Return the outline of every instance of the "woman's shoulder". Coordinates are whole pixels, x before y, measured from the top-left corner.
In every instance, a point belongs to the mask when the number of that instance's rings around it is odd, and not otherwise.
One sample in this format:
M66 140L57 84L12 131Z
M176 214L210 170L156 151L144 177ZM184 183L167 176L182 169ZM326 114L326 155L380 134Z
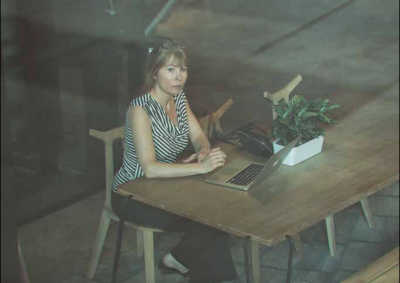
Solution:
M147 121L151 115L151 110L150 112L151 107L149 107L149 96L145 94L134 99L132 101L127 111L126 117L127 121L138 120L144 122L142 121Z
M139 106L143 108L144 107L147 105L150 99L150 95L147 93L133 99L130 105L130 107Z
M142 116L149 116L151 111L149 109L149 94L145 94L140 96L133 99L130 104L127 110L126 114L126 118L130 120L133 116L131 115Z

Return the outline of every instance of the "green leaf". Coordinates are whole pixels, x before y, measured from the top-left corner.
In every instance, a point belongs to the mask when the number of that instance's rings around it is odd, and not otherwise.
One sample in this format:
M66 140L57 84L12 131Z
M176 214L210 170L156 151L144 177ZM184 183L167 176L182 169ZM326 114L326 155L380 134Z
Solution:
M300 104L301 103L301 99L299 95L294 95L296 96L292 96L294 97L290 100L289 105L290 108L293 109L297 108Z
M337 109L340 108L340 105L332 105L330 106L329 106L325 108L326 110L326 112L332 111Z
M334 121L327 116L322 114L318 116L320 117L319 118L321 122L328 124L332 124Z

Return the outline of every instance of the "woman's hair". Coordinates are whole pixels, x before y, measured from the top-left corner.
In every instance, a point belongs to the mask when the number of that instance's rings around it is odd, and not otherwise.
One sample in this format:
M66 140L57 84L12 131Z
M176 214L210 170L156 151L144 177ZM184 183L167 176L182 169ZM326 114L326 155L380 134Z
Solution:
M164 40L164 42L157 46L149 49L149 57L148 57L144 72L144 83L142 89L143 93L147 93L151 91L154 87L156 83L154 76L156 76L161 68L165 66L170 60L172 57L174 60L176 65L182 66L187 64L187 57L183 47L171 39Z

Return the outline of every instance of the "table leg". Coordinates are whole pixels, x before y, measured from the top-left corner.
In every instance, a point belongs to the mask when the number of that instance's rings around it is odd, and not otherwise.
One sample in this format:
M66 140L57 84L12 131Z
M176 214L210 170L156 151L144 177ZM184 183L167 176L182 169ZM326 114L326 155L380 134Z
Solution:
M120 253L121 251L122 239L125 223L125 218L127 206L127 202L129 201L130 197L126 197L123 203L122 212L122 214L119 220L119 224L115 252L113 269L112 274L112 283L116 283L117 278L117 274L119 267Z
M295 244L295 250L300 260L304 258L304 251L302 242L299 234L293 237Z
M367 220L368 224L371 229L376 229L376 222L375 222L372 210L368 197L364 198L366 199L361 200L361 204Z
M250 248L251 238L250 236L249 236L245 238L244 243L244 249L245 263L246 281L248 283L253 283L252 268L252 261Z
M287 283L289 283L291 282L292 272L293 261L295 246L295 241L293 237L288 235L286 237L289 241L290 245L289 258L288 266L287 279Z
M330 251L331 256L335 256L337 251L336 236L335 226L335 222L334 215L333 215L326 217L326 222L328 238Z
M251 249L252 263L252 267L253 279L254 283L261 283L260 272L260 246L258 242L252 241L251 244Z

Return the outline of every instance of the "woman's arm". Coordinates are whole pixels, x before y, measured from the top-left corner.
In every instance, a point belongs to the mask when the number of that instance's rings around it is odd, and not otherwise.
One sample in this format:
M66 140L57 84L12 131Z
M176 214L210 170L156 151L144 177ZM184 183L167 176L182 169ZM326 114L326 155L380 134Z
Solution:
M192 161L197 160L199 163L203 161L206 156L211 152L211 146L209 141L199 123L190 106L188 102L186 104L187 113L189 128L189 136L195 150L196 154L193 155L183 162L187 163Z
M163 178L182 177L200 174L205 174L214 170L215 169L224 165L226 156L223 152L218 149L213 150L201 163L189 164L169 164L161 163L156 160L156 153L152 135L151 122L147 114L141 107L136 106L131 108L130 113L130 121L132 133L139 162L147 178Z

